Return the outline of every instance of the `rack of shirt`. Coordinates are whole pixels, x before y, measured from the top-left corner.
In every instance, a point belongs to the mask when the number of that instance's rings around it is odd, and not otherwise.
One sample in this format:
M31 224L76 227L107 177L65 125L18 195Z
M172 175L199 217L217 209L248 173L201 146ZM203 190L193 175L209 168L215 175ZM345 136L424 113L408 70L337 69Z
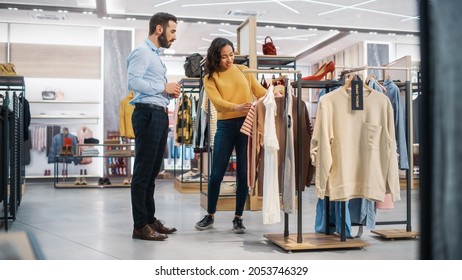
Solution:
M407 229L402 234L403 237L411 237L417 234L412 232L411 221L411 187L414 183L413 166L414 168L413 155L413 136L414 132L413 123L413 106L410 77L410 71L416 69L409 67L377 66L367 66L352 68L348 70L342 71L341 76L344 77L348 74L369 70L367 69L382 70L384 73L384 81L377 81L374 77L368 77L367 85L387 96L392 104L396 136L399 169L406 171L406 219L399 221L375 221L376 209L387 209L394 208L388 196L385 203L378 202L371 208L371 202L362 201L362 202L355 201L356 207L361 213L356 220L352 219L352 222L356 223L361 226L366 224L369 228L373 229L375 225L382 225L405 224ZM404 82L398 81L394 81L387 72L392 70L399 71L406 71L407 80ZM383 235L380 230L374 230L371 232ZM404 92L404 99L399 96Z
M282 195L282 209L287 223L288 214L295 213L296 195L297 188L304 190L305 186L309 186L314 174L314 169L311 164L309 157L303 155L303 151L308 149L312 130L308 112L305 105L298 112L298 98L289 91L289 81L286 76L285 80L273 79L264 98L255 101L249 112L241 132L249 136L248 147L248 181L254 196L261 197L262 201L263 223L268 224L280 222L280 195ZM259 73L299 73L295 70L246 70L246 72ZM301 130L296 129L299 123ZM297 144L302 144L301 150ZM280 86L282 82L282 96ZM298 114L303 117L297 118Z

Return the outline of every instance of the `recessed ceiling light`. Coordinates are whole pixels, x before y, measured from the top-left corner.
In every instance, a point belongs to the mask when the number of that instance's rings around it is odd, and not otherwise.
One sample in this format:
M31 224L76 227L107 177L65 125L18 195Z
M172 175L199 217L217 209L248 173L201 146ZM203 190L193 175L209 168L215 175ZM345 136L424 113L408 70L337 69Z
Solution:
M12 10L18 10L18 8L14 7L10 7L7 9Z

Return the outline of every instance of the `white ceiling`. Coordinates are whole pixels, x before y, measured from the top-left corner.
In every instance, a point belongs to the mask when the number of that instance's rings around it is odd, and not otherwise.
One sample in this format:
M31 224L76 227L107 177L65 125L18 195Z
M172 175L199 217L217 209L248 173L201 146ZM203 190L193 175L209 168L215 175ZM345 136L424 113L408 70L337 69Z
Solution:
M102 0L22 0L14 1L0 0L0 22L23 22L80 25L91 25L107 27L123 27L141 29L147 34L148 18L153 14L160 11L172 13L183 21L178 24L177 39L172 48L178 56L195 52L204 53L213 37L224 36L236 43L236 32L238 25L246 19L248 15L235 15L253 13L257 14L257 40L259 45L267 35L271 36L278 49L278 54L289 56L297 56L299 63L310 65L336 52L361 41L388 42L397 42L405 44L418 44L419 22L417 0L331 0L323 1L301 0L261 0L257 1L243 0ZM38 14L55 17L55 19L34 19ZM33 12L32 7L40 8L44 11ZM92 14L83 14L82 11L92 11ZM8 7L16 7L18 10L9 10ZM138 20L126 20L127 16ZM103 19L104 15L113 19ZM67 13L57 12L66 9ZM370 34L371 30L379 34ZM350 31L360 31L357 33L350 33ZM413 33L413 37L405 35ZM256 50L262 49L260 44ZM297 27L291 30L287 27Z

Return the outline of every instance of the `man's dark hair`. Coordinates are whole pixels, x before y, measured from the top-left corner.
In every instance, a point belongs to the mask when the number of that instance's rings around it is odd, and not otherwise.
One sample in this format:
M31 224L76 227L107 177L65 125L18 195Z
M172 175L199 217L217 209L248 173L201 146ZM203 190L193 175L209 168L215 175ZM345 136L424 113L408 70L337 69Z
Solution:
M208 48L205 65L205 70L208 75L210 80L213 74L213 73L221 71L220 70L221 54L221 49L226 46L229 45L232 49L234 53L234 48L233 43L229 40L225 38L220 37L216 37L211 43L210 47Z
M177 18L173 15L168 13L162 12L160 12L153 15L150 20L149 27L149 35L152 35L155 31L157 25L161 25L162 26L164 30L168 27L169 21L173 21L177 24Z

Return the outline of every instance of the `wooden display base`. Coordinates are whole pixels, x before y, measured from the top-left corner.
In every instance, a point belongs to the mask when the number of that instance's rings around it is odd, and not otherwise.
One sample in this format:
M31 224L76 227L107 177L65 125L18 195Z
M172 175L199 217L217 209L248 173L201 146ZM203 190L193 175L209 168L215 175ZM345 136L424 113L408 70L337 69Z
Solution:
M100 185L96 183L87 183L87 185L77 185L73 183L56 183L55 186L55 188L129 188L132 186L129 184L115 184L113 183L109 185Z
M156 178L157 179L170 179L174 176L171 173L167 172L161 172L161 174L160 172Z
M217 211L234 211L236 203L235 199L235 195L231 195L227 196L220 195L218 199L217 207ZM207 210L207 195L201 192L200 197L200 203L201 207ZM244 210L249 210L250 206L249 199L247 199L245 205Z
M385 239L403 239L416 238L421 235L420 234L420 233L412 231L407 231L403 229L391 229L387 230L372 230L371 232L376 234Z
M413 186L411 186L411 189L419 189L420 182L418 177L417 177L415 178L414 178L413 182ZM400 189L404 190L404 188L405 190L407 186L407 182L406 179L400 179Z
M263 234L267 239L276 245L289 252L293 251L314 250L339 249L343 249L362 248L368 246L369 244L365 242L358 239L348 239L345 241L341 241L339 235L327 235L319 233L305 233L302 235L303 241L302 243L297 243L297 234L289 234L288 238L281 234Z
M262 210L262 204L263 198L260 196L253 195L249 197L250 201L250 210L253 211L258 211Z
M175 178L174 182L174 186L176 190L177 190L181 193L185 193L189 194L194 193L199 193L200 191L200 182L182 182L177 178ZM207 183L203 181L202 184L206 186Z

